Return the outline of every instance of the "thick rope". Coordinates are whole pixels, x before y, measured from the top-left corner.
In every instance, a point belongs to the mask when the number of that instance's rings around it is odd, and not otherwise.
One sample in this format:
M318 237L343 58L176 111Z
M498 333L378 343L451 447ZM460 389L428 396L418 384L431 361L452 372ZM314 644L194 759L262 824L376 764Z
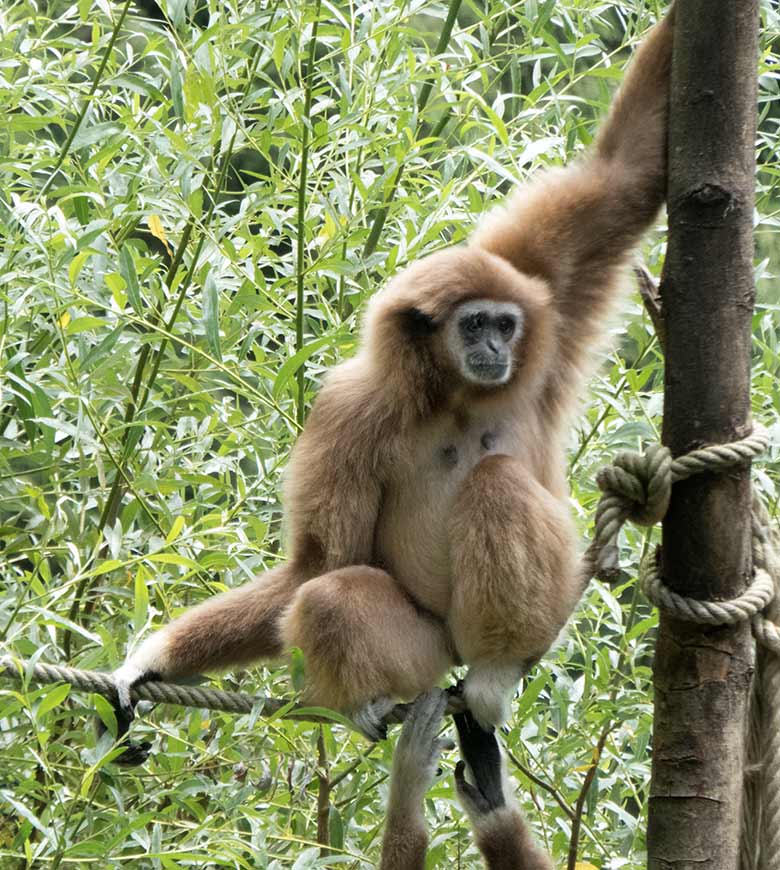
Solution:
M666 586L660 576L658 550L646 557L640 566L639 584L651 602L680 620L709 625L731 625L748 620L758 645L757 670L752 690L746 747L747 761L742 813L742 832L740 846L740 870L780 870L780 529L772 526L768 512L754 490L752 509L752 549L754 580L741 595L726 601L702 601L677 594ZM603 492L597 509L594 538L583 558L583 586L594 576L610 581L619 573L618 537L624 523L629 520L648 526L660 521L667 511L673 483L696 474L720 472L747 462L767 450L768 435L759 430L739 442L702 448L673 460L668 449L656 444L644 454L621 453L612 465L600 471L596 481Z
M773 580L765 570L756 567L754 581L742 594L735 598L723 601L706 601L685 597L674 592L665 585L660 576L657 551L641 563L639 577L640 587L650 601L657 606L667 611L676 618L693 623L715 625L732 625L756 618L762 624L767 621L759 615L775 597L775 588Z
M756 768L759 780L753 790L748 788L746 798L755 797L754 810L759 828L758 849L753 839L754 852L759 852L755 867L764 870L780 870L780 628L780 528L771 524L766 508L758 497L754 497L753 513L754 523L754 561L760 564L772 577L778 592L764 614L753 617L753 632L760 644L757 655L756 693L759 702L751 713L751 719L755 721L754 732L756 736L749 746L754 752L749 774ZM749 828L743 830L743 836L748 837L751 833Z
M767 433L758 426L754 433L740 441L701 448L674 459L666 446L653 445L643 454L622 452L617 455L613 464L602 469L597 476L597 483L603 493L596 510L594 537L583 558L582 567L583 588L592 577L598 577L606 581L614 580L619 570L618 553L618 536L627 519L642 525L653 525L662 519L668 507L673 483L701 473L722 471L745 463L766 451L769 441Z
M255 709L261 717L279 716L284 719L317 722L333 722L332 718L311 712L311 708L286 700L263 696L254 697L241 693L205 687L159 682L147 682L134 687L131 691L132 702L149 701L241 714L251 713ZM67 683L82 691L98 693L115 702L117 695L111 674L42 663L32 663L9 656L0 656L0 670L3 675L23 683L32 682L44 684ZM390 724L403 723L409 704L397 704L384 718ZM463 703L454 696L448 703L447 713L462 712ZM338 721L342 723L350 721L340 717Z

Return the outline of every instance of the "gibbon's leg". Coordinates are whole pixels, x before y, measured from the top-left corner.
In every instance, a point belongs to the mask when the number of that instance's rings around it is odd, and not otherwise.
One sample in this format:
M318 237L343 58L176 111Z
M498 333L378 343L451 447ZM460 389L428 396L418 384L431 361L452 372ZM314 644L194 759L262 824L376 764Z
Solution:
M511 694L523 673L548 650L569 617L579 597L573 530L566 506L535 481L518 461L505 455L492 455L482 460L467 477L458 493L450 523L450 547L452 558L453 594L448 623L456 651L470 668L463 691L468 706L480 723L488 727L507 718Z
M129 691L133 686L152 680L174 680L189 677L203 672L280 656L283 650L279 629L279 618L303 580L290 563L269 571L247 584L216 596L194 607L143 641L114 674L119 704L117 714L120 736L126 732L134 714Z
M454 743L448 739L437 739L448 700L447 693L437 688L419 697L411 706L395 749L382 847L382 855L379 870L424 870L428 838L424 815L423 801L426 792L433 782L439 757L443 748L454 748Z
M354 566L334 571L311 580L299 588L290 606L281 619L281 633L285 648L298 647L304 652L307 684L306 698L308 702L336 708L349 714L359 711L356 722L369 737L376 740L383 736L384 725L379 721L392 705L387 698L412 698L435 685L452 663L445 627L439 620L420 611L393 578L384 571L366 566Z
M511 803L510 788L500 748L493 730L483 730L470 712L454 715L463 762L458 762L455 772L456 785L459 798L470 819L477 844L485 859L489 870L553 870L553 864L549 856L534 843L531 833L519 809ZM467 770L469 779L464 775Z

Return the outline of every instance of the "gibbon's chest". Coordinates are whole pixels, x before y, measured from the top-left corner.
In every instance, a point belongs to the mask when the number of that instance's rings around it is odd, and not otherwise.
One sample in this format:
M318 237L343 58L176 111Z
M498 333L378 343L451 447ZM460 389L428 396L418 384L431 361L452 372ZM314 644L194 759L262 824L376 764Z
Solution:
M519 424L507 418L487 414L467 417L451 415L435 420L416 431L397 453L384 493L376 531L376 561L394 576L424 608L444 617L449 609L451 586L448 528L453 502L461 485L473 468L485 457L497 453L520 457L523 453Z

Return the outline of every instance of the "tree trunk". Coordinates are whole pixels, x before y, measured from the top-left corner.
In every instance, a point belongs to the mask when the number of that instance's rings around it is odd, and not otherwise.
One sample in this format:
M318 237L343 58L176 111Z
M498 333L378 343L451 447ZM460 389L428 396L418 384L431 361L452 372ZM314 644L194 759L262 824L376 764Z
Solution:
M750 432L750 372L751 318L754 300L752 228L758 22L758 0L678 0L673 65L669 144L669 241L662 293L666 332L666 355L664 440L675 456L702 445L739 439ZM737 868L747 700L754 663L749 625L711 628L673 620L662 612L654 668L655 716L648 838L648 870L733 870ZM749 467L725 474L700 475L676 484L663 529L663 578L675 592L701 599L726 599L741 593L752 578Z

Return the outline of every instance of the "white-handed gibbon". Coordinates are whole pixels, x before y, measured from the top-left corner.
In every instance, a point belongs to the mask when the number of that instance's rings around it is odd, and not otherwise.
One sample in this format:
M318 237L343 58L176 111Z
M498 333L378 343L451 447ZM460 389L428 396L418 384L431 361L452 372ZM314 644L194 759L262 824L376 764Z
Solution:
M386 699L412 698L434 686L454 663L468 664L464 695L469 708L483 726L502 721L521 675L548 650L569 617L581 593L574 533L567 504L563 440L631 250L657 215L665 194L667 113L673 27L671 12L641 44L597 138L582 159L567 168L543 172L479 225L467 244L438 252L410 266L370 301L357 355L330 371L292 454L284 495L289 532L288 561L249 583L195 607L143 642L116 673L122 723L131 719L130 687L149 679L180 679L197 673L281 656L294 646L305 653L308 701L351 713L369 736L380 737Z
M489 870L553 870L552 860L535 842L519 808L513 803L501 752L493 730L485 731L468 711L455 715L462 758L454 771L458 795L471 823L477 845ZM437 737L448 700L446 693L436 689L419 697L410 708L395 750L379 870L424 870L428 839L424 813L424 795L433 782L440 752L450 741Z

